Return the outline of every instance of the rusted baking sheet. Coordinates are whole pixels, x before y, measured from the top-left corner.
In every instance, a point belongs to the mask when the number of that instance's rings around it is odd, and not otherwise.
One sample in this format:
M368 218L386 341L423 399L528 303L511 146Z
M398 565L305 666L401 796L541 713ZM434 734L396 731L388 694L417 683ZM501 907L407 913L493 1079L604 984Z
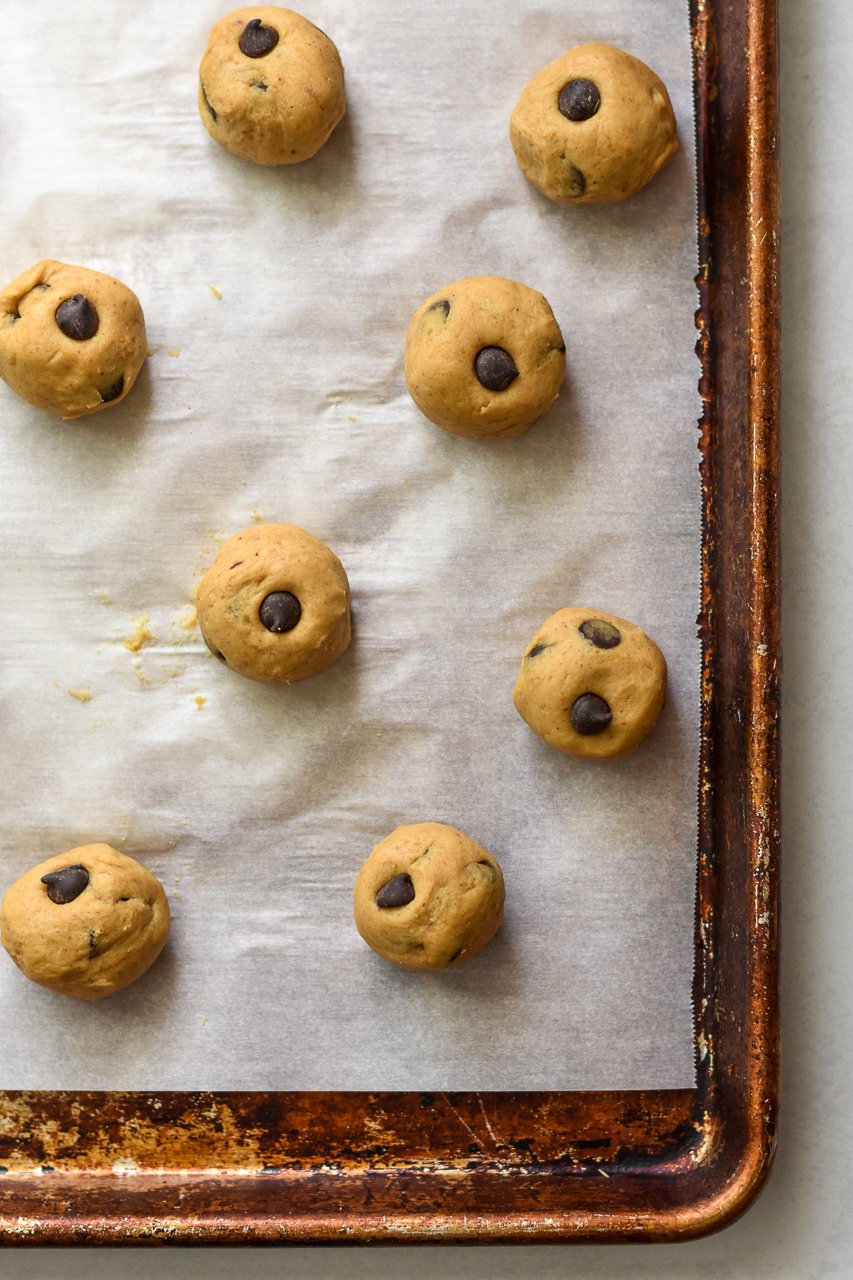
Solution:
M651 1093L384 1094L0 1094L0 1240L14 1244L348 1242L673 1240L724 1226L750 1203L768 1171L774 1144L777 1100L778 1032L777 986L779 598L778 517L778 213L775 133L777 68L775 0L692 0L698 145L700 296L698 352L702 363L704 536L701 629L703 644L699 870L695 981L697 1089Z

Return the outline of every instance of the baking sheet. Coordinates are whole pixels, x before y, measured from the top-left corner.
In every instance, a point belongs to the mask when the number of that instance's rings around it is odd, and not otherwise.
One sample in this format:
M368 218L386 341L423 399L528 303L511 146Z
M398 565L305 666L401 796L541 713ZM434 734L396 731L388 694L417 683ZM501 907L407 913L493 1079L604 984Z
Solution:
M688 1087L694 1082L691 1019L698 712L699 485L696 454L695 247L689 28L682 3L499 3L314 3L307 15L336 39L347 71L349 115L316 160L289 171L254 168L216 147L195 115L196 67L219 5L154 1L137 10L7 0L0 60L1 274L5 282L43 255L85 264L122 277L142 298L153 353L128 400L95 418L65 425L0 389L2 516L0 651L3 729L1 881L4 887L36 860L85 842L104 839L143 861L163 880L174 910L172 941L155 968L129 991L90 1007L36 988L0 955L0 1087L12 1089L547 1089ZM445 281L489 272L519 279L546 293L565 335L570 379L550 415L519 439L488 444L454 438L423 420L406 395L402 371L404 332L413 308ZM566 210L546 202L519 174L506 135L509 113L525 81L572 43L604 39L644 58L670 87L683 150L647 191L621 207ZM234 676L209 656L191 622L191 590L222 539L259 518L299 523L328 542L345 563L354 592L355 643L330 672L290 689L269 689ZM670 665L669 700L659 725L635 756L606 764L570 760L544 746L515 714L510 695L522 649L545 615L573 602L631 617L658 641ZM485 844L503 864L508 886L507 921L493 944L465 968L436 975L400 973L367 950L351 924L351 883L370 847L400 821L451 821Z

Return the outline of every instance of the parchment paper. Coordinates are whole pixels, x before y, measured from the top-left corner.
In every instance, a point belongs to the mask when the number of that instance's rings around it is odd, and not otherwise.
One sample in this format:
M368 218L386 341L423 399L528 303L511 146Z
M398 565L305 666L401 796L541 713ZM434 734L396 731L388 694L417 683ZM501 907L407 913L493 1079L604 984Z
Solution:
M0 272L5 282L43 255L88 265L122 277L142 298L153 353L127 401L93 418L66 425L0 389L2 492L2 887L43 857L101 839L141 859L165 882L175 920L164 957L136 987L93 1006L67 1000L30 984L0 952L0 1083L4 1088L489 1089L686 1087L693 1082L690 1006L696 831L699 520L692 99L687 11L681 0L403 2L314 0L308 15L337 41L345 64L350 113L318 158L291 170L262 170L228 155L209 139L195 113L196 71L209 28L225 7L203 0L128 6L6 0L0 54ZM567 340L570 381L548 417L517 440L485 444L451 437L424 420L406 395L402 370L405 325L420 300L449 280L491 272L527 282L548 296ZM528 78L573 43L607 40L644 58L668 83L680 125L681 154L643 194L619 207L569 210L548 203L519 174L507 138L508 115ZM269 689L233 675L209 656L189 618L192 589L222 539L258 518L296 522L326 540L344 561L354 589L356 640L327 674L289 689ZM510 697L522 649L548 613L576 602L633 618L659 642L670 664L669 700L659 725L634 757L605 764L569 759L544 746L517 716ZM370 847L401 821L448 820L484 843L503 864L508 886L507 920L495 942L467 967L434 976L398 971L365 948L351 923L351 884Z

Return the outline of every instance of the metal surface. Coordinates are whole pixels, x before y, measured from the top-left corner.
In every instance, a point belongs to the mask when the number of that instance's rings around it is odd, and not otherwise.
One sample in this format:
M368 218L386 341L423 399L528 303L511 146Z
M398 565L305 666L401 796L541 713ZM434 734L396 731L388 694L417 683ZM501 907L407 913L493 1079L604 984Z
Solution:
M699 341L704 409L701 439L704 502L702 730L696 965L697 1089L654 1093L416 1094L0 1094L0 1241L10 1243L270 1242L667 1240L697 1235L722 1226L747 1207L768 1172L775 1139L778 1057L777 983L779 600L778 503L778 204L776 162L776 0L692 0L699 173Z

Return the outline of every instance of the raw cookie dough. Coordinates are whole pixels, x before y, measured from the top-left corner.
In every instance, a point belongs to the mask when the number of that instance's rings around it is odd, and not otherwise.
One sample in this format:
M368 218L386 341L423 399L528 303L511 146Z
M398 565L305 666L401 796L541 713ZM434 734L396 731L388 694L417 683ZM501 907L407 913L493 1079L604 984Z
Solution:
M498 863L486 850L456 828L440 823L427 822L399 827L376 846L363 865L356 880L354 898L355 925L365 942L383 957L408 969L442 969L469 959L491 939L502 920L504 901L504 879Z
M346 112L343 66L335 44L320 30L294 11L275 6L258 6L232 11L213 26L200 67L198 104L201 118L210 135L228 150L248 160L267 166L299 163L312 157L325 143Z
M667 90L657 75L645 64L623 51L605 44L593 43L574 47L535 76L524 89L510 120L510 137L519 166L530 181L549 198L561 204L615 203L634 194L653 178L677 151L676 124Z
M253 526L227 540L200 583L196 598L198 621L205 643L214 655L238 673L261 682L290 684L321 672L343 654L351 639L350 594L347 576L339 560L325 544L297 526L276 523Z
M50 260L41 260L0 291L0 375L16 393L31 404L69 419L96 412L123 399L132 387L148 352L143 312L135 293L118 280L94 270Z
M426 417L453 434L482 438L517 436L541 417L555 400L565 375L565 342L549 305L541 293L509 279L488 276L468 278L447 285L419 306L410 323L406 340L405 375L410 395Z
M96 843L69 850L30 869L8 889L0 906L0 941L18 966L29 979L56 992L84 1000L98 1000L132 984L147 971L165 946L170 928L170 910L161 883L139 863L105 844Z
M561 609L545 621L525 651L513 695L516 708L528 725L547 743L568 754L596 759L626 755L635 749L656 722L664 704L666 681L666 662L658 647L639 627L619 617L588 608L576 607Z

